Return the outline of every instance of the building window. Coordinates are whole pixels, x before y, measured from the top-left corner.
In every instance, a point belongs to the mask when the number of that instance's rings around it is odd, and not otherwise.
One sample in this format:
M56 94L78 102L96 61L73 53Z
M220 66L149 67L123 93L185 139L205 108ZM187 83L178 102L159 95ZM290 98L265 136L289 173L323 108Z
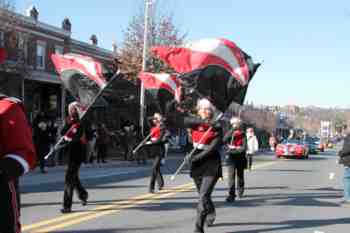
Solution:
M55 49L55 54L63 54L64 53L64 49L63 46L57 46L56 44Z
M0 31L0 47L4 47L5 43L4 42L4 32L2 31Z
M38 69L44 69L45 67L45 62L46 48L46 44L41 42L38 42L37 45L37 52L36 61L36 65Z

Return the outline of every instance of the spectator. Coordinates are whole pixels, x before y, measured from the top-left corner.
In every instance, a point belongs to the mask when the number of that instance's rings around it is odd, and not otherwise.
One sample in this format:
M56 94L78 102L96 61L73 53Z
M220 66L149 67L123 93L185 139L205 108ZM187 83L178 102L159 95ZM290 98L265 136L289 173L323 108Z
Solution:
M339 162L344 165L344 175L343 179L344 187L344 199L341 204L343 206L350 207L350 132L348 129L346 137L344 139L344 143L342 148L339 152L338 154L340 158Z
M103 162L101 163L107 163L106 159L107 153L107 146L110 141L110 134L105 125L104 124L100 124L97 130L96 149L97 147L97 163Z
M50 133L48 124L45 115L41 112L34 121L33 129L34 131L34 142L40 166L40 170L43 174L48 172L45 169L45 156L49 153L50 149Z
M246 133L247 139L247 151L248 169L250 170L252 169L253 159L253 157L255 154L259 149L258 141L253 128L248 128Z

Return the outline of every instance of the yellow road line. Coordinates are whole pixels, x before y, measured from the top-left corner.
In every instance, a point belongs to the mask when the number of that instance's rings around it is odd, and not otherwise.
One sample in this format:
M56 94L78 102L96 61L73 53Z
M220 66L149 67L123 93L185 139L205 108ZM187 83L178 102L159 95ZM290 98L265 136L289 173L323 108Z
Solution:
M156 195L153 197L146 200L142 200L137 202L131 203L125 202L125 205L121 206L117 206L113 207L116 209L111 209L96 213L93 213L89 215L85 216L81 218L76 218L70 221L61 223L56 225L41 229L40 230L31 232L32 233L47 233L56 230L60 229L85 222L94 219L107 215L120 212L124 209L128 209L137 206L144 204L150 203L156 200L162 199L168 197L176 195L177 193L184 192L190 190L194 188L194 187L193 183L187 187L181 189L177 189L175 192L171 192L158 195Z
M22 231L29 231L35 229L39 229L31 232L32 233L44 233L52 231L74 225L97 218L114 213L120 212L121 210L131 208L143 204L149 203L153 201L175 195L182 192L188 191L194 188L194 184L191 182L176 187L164 190L155 194L145 194L131 198L126 200L113 202L108 205L99 206L91 210L84 212L74 213L65 215L51 219L28 225L22 226ZM259 164L252 167L255 169L270 166L277 163L276 161Z
M118 206L127 205L125 204L133 203L147 199L152 197L158 195L163 192L175 191L189 185L192 183L188 183L171 189L163 190L163 191L156 194L145 194L126 200L113 202L111 203L112 204L99 206L91 210L89 210L85 212L83 212L68 214L51 219L28 225L26 225L22 227L22 231L28 231L48 225L59 222L61 222L73 219L80 218L98 211L102 211L110 209L115 207Z

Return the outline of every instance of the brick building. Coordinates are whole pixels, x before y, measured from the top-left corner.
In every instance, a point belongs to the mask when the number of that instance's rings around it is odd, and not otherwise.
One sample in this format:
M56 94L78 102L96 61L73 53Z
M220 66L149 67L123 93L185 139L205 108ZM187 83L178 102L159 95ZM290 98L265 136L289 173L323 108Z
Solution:
M66 103L72 100L62 87L50 57L54 52L59 54L71 52L80 54L90 56L106 64L111 64L116 51L107 50L98 47L97 37L93 34L90 39L92 43L88 43L76 40L71 37L71 31L72 25L68 18L63 19L61 27L52 26L39 20L39 13L35 7L28 10L26 15L23 15L5 10L0 8L0 47L5 47L8 55L4 63L0 65L0 92L23 99L30 120L33 120L37 113L41 111L46 113L50 119L57 120L63 120L65 113Z

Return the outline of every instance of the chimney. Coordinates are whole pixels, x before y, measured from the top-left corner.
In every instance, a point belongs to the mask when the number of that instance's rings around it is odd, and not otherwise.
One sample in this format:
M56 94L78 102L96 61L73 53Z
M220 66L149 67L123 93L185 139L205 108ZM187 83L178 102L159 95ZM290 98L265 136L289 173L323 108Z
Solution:
M67 31L71 32L71 23L69 19L69 18L66 17L62 22L62 29Z
M38 20L38 17L39 13L35 7L33 6L31 6L27 11L26 15L29 17L30 17L36 21Z
M90 37L91 44L95 46L97 46L98 42L97 36L94 34Z

